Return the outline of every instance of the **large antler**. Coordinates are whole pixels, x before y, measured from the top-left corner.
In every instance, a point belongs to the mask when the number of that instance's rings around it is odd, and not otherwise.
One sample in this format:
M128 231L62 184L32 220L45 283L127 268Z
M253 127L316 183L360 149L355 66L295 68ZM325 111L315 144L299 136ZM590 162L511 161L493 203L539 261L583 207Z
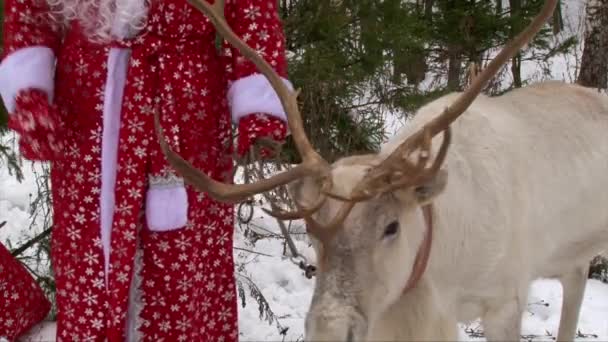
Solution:
M155 112L155 124L162 149L171 165L183 176L185 180L199 190L207 192L216 200L233 203L241 202L252 196L272 189L308 175L323 177L329 181L329 165L312 147L305 133L297 102L298 91L291 92L271 66L254 50L245 43L231 30L224 17L223 1L217 0L213 5L204 0L187 0L194 6L201 11L208 17L222 37L239 50L241 54L253 62L270 83L276 92L287 114L287 119L294 142L302 158L302 163L287 171L278 174L268 179L263 179L256 183L248 184L228 184L216 181L194 167L172 150L165 139L158 115Z

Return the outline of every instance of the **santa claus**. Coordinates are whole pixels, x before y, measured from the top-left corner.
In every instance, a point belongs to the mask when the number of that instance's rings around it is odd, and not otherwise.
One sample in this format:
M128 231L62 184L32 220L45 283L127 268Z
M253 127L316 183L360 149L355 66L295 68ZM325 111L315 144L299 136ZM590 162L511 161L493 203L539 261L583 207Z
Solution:
M217 180L227 181L233 171L231 123L239 127L237 153L244 154L258 138L265 137L281 142L287 133L284 110L272 87L250 62L228 45L216 45L216 31L205 15L183 0L5 0L4 49L0 69L0 93L10 114L10 127L20 134L20 150L27 159L51 162L53 216L52 265L56 279L58 316L57 341L237 341L237 305L232 251L233 207L215 201L190 187L172 170L161 151L154 128L153 111L159 111L167 139L182 157ZM284 35L274 0L226 0L225 7L226 20L237 34L260 54L286 79Z

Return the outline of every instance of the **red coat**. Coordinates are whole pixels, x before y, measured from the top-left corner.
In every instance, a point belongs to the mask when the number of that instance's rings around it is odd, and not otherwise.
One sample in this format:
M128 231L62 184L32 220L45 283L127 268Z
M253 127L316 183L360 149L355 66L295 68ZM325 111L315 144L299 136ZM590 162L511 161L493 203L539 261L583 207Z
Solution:
M75 21L63 36L49 20L33 20L35 16L49 11L42 0L5 0L5 52L0 68L0 94L11 113L15 108L15 100L22 89L34 88L46 91L59 111L64 152L52 162L51 172L54 226L51 257L57 285L58 341L116 341L141 339L155 341L237 341L237 307L232 250L233 218L232 206L219 203L183 184L183 180L172 172L160 150L153 126L153 110L159 110L165 131L175 150L197 167L217 179L227 180L232 170L231 124L254 113L265 113L284 120L283 109L266 79L256 73L256 68L233 48L216 49L214 28L204 16L184 0L152 0L145 27L134 39L104 44L90 42ZM282 77L286 77L283 33L274 0L227 0L226 17L234 31L266 58Z

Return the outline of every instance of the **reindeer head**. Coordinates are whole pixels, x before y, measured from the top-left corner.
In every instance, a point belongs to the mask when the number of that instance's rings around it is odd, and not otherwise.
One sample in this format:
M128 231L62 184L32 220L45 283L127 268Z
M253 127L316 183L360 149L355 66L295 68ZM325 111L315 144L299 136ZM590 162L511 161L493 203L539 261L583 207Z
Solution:
M303 161L292 169L252 184L226 184L214 180L198 170L171 150L164 137L157 113L155 113L156 128L163 151L174 168L191 184L219 201L236 203L288 183L299 210L293 213L275 212L274 216L284 219L304 218L318 255L318 276L310 312L307 321L307 338L336 341L364 340L367 334L368 326L379 313L397 300L402 293L412 287L424 272L429 248L423 248L432 241L429 226L432 216L429 209L420 214L419 208L427 208L431 201L442 192L447 182L447 172L440 169L450 146L450 124L461 115L505 62L512 58L523 45L529 42L553 12L558 0L547 0L540 14L496 56L454 103L403 142L387 156L374 155L346 157L330 165L314 150L305 134L297 102L297 92L291 92L266 61L262 58L233 32L224 20L222 1L211 4L204 0L188 0L208 17L222 36L255 64L273 86L285 109L294 142ZM443 141L432 156L432 138L443 132Z
M340 215L344 202L330 196L307 220L307 225L317 257L317 266L315 290L306 321L306 338L312 341L338 341L363 340L367 333L368 326L381 313L399 298L403 292L416 284L426 265L426 261L419 257L425 253L419 246L431 247L423 242L430 237L422 208L430 204L433 198L441 193L447 183L447 173L442 170L426 181L415 186L383 192L367 200L356 203L345 218L332 227L326 225ZM376 156L344 158L333 164L331 175L334 180L332 190L335 196L347 196L353 193L353 185L360 183L381 161ZM299 204L312 206L321 194L321 184L311 176L295 182L289 187L293 197Z

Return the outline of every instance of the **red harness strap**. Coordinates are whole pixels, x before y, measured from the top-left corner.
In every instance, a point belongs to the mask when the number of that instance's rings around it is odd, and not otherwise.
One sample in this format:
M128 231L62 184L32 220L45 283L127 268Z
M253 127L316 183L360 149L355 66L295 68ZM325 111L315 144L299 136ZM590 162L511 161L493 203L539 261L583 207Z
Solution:
M408 291L415 287L426 270L431 250L433 235L433 207L431 203L422 207L423 214L426 228L423 240L417 252L411 274L405 287L404 292Z

